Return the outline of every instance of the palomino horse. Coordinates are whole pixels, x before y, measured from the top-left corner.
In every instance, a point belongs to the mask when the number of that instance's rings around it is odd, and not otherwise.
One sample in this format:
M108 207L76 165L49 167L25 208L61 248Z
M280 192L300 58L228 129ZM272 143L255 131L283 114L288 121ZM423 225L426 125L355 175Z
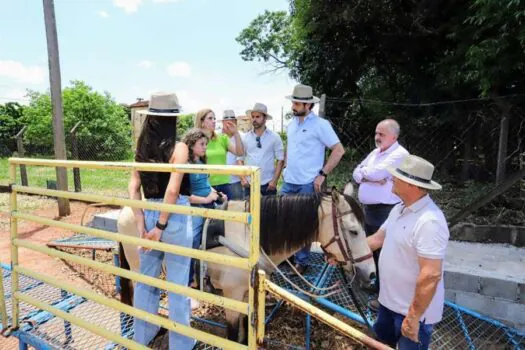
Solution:
M364 215L362 209L353 197L342 194L334 189L329 193L262 197L261 205L260 234L260 246L274 265L278 265L301 248L314 242L319 242L328 259L344 264L344 269L349 273L356 271L363 282L368 284L375 276L375 267L371 252L368 246L364 229ZM250 272L220 264L208 263L208 274L213 288L222 290L224 297L247 301L249 274ZM225 238L248 251L250 239L248 225L228 221L225 225ZM241 315L237 312L225 309L229 340L247 343L245 323L240 321ZM121 266L139 272L139 260L136 246L120 245ZM118 232L127 235L138 236L134 217L130 208L123 208L118 220ZM122 302L132 304L132 284L127 280L122 280ZM237 201L229 201L227 210L244 211L245 202ZM209 250L214 252L233 256L237 255L225 247L220 246ZM260 264L264 269L265 264ZM242 324L244 329L240 330Z

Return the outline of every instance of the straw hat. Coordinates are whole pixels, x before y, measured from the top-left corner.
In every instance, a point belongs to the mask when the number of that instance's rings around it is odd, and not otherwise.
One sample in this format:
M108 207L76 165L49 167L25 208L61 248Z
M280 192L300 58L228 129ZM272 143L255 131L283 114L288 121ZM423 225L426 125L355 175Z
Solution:
M431 179L434 171L434 166L426 160L420 157L413 155L407 155L404 159L401 165L397 168L389 167L388 170L391 174L405 182L412 184L419 187L431 190L439 190L443 187Z
M181 114L181 107L178 99L175 93L160 92L152 93L150 100L148 109L138 110L137 113L142 114L160 116L173 116L175 117Z
M321 100L317 97L313 96L313 92L311 87L306 85L301 84L297 84L294 88L292 95L288 96L286 96L286 98L294 102L307 103L317 103Z
M236 120L235 112L233 110L229 109L228 110L224 110L223 114L222 121L231 120Z
M261 103L255 103L254 107L250 110L248 110L247 109L246 114L250 119L251 117L251 113L253 112L257 112L261 113L265 115L267 120L271 120L273 119L271 115L267 113L267 106Z

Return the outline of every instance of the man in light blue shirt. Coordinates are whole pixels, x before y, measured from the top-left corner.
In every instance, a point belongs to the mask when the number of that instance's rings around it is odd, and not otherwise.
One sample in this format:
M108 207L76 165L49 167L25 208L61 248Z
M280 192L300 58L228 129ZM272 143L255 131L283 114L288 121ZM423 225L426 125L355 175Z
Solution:
M272 116L268 113L266 105L257 102L253 108L245 113L252 120L253 129L245 134L243 138L243 143L246 155L245 160L245 165L251 165L261 167L261 193L263 196L268 195L275 195L277 192L277 184L281 174L284 163L284 150L283 143L279 135L266 127L266 121L272 119ZM245 178L241 177L241 183L247 192L249 188L249 177ZM249 193L244 193L247 197Z
M300 84L295 87L292 95L285 97L292 101L292 108L294 117L287 128L287 145L283 185L281 189L281 194L311 193L321 191L321 187L326 180L327 175L337 166L345 152L341 143L330 123L325 119L318 117L312 110L315 103L319 102L319 98L315 97L310 86ZM295 266L302 274L308 265L310 247L308 245L295 254ZM331 149L331 153L325 165L324 158L326 148Z

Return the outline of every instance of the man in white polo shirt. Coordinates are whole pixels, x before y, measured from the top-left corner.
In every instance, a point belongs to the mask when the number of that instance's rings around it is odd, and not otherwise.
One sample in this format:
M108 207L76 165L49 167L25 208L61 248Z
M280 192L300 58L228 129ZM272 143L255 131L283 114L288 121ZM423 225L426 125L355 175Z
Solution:
M398 345L400 350L411 349L428 349L434 325L442 319L444 303L443 262L449 237L448 226L443 213L430 197L427 191L441 189L440 185L432 180L434 166L422 158L409 154L398 168L388 168L393 177L393 191L403 201L392 209L386 221L376 233L368 238L368 243L372 251L383 248L379 259L380 283L379 299L380 307L374 328L379 340L394 348Z
M279 135L266 127L266 121L272 119L272 116L268 113L266 105L260 103L256 103L253 109L247 111L246 115L251 118L253 128L244 135L243 140L245 155L244 164L257 166L261 168L261 193L263 196L268 195L273 195L277 193L277 184L281 174L284 163L284 150L283 143ZM246 197L249 195L249 177L245 178L241 177L241 182L247 193L245 193Z
M400 202L400 198L392 192L392 175L388 172L387 167L397 167L408 154L408 151L398 143L398 139L400 132L400 127L396 120L390 119L385 119L377 124L375 131L375 143L376 147L355 169L353 173L353 178L359 184L358 199L363 204L365 213L365 229L367 236L374 234L385 221L394 205ZM380 307L377 301L377 293L380 287L378 275L375 285L376 290L369 301L369 307L375 311ZM380 248L374 254L374 260L377 266L380 253Z
M284 182L281 189L282 194L310 193L319 192L329 173L337 166L345 152L341 143L330 123L325 119L318 117L312 110L315 103L319 102L319 98L313 96L312 87L299 84L294 89L292 95L285 97L292 101L292 109L294 117L287 127L287 147L284 174ZM307 246L295 254L295 267L302 274L308 265L310 246ZM331 153L325 165L324 160L326 148L331 149Z

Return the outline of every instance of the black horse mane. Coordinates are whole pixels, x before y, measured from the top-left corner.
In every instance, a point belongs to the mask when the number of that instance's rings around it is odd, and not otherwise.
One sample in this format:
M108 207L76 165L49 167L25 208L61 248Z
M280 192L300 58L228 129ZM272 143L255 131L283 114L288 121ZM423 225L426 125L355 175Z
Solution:
M260 244L267 254L274 254L308 245L317 240L319 232L319 207L323 199L332 195L329 193L312 193L310 194L302 194L267 196L261 198L260 239ZM353 197L344 195L345 199L349 204L354 215L361 225L364 225L364 214L363 210L359 204Z
M319 216L318 211L322 200L328 194L316 193L310 194L302 194L267 196L262 197L261 206L260 244L267 254L277 253L295 248L306 246L312 242L317 238L319 231Z

